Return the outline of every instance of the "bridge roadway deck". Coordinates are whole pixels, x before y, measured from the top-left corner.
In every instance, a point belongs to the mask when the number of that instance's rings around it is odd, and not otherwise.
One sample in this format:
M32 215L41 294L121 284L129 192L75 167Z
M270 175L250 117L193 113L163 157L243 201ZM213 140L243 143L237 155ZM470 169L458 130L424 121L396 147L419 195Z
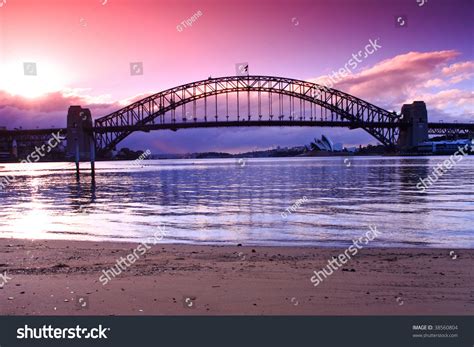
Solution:
M148 132L154 130L172 130L196 128L233 127L275 126L325 127L345 127L353 129L365 127L367 128L374 127L382 127L386 128L403 127L404 123L361 122L337 121L329 121L315 120L311 121L303 120L304 121L296 120L251 120L243 119L239 121L215 121L209 120L205 122L181 121L174 123L170 123L124 126L94 127L90 129L97 133L117 132L126 131L141 131ZM46 135L56 133L60 131L65 134L68 128L47 128L45 129L28 129L0 130L0 137L38 135ZM474 123L428 123L428 129L466 129L474 132Z

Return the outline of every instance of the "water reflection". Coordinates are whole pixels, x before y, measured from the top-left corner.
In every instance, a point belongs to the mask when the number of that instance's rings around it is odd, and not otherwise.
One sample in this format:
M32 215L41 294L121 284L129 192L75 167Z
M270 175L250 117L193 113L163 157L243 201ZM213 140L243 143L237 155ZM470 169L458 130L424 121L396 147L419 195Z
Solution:
M366 231L369 224L375 224L382 233L381 237L373 242L373 246L400 246L423 245L435 247L474 247L474 218L473 157L467 157L423 194L415 188L420 178L426 177L443 157L404 158L392 157L356 157L351 159L351 166L347 167L342 158L307 158L249 159L243 167L235 164L235 160L177 160L147 161L140 168L129 162L97 162L95 185L86 171L77 182L71 163L36 164L24 167L20 164L3 164L0 175L13 175L16 179L0 192L0 235L4 237L145 241L159 225L164 225L170 236L162 242L229 243L319 245L346 245ZM280 217L282 212L303 196L309 199L287 218Z

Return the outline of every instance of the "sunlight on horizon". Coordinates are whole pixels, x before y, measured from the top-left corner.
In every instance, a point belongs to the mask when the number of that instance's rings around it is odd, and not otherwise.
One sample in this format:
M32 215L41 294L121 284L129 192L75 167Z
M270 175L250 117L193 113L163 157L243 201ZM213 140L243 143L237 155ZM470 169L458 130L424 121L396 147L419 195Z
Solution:
M8 63L2 63L0 70L1 79L0 80L0 90L3 90L10 94L32 99L38 98L48 94L60 91L66 89L66 76L70 76L70 71L68 74L59 67L59 65L50 61L38 62L36 66L36 75L26 75L24 71L24 62L19 61Z

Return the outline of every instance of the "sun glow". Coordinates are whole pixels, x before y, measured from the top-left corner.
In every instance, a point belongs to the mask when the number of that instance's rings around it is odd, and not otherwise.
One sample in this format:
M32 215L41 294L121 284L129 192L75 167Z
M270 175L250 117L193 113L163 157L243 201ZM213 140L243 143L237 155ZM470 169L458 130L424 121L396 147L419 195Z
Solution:
M13 63L1 64L0 69L0 90L4 91L10 94L22 96L28 98L35 98L46 94L64 89L66 82L66 74L58 66L51 63L35 62L36 65L27 65L25 69L24 62L17 61Z

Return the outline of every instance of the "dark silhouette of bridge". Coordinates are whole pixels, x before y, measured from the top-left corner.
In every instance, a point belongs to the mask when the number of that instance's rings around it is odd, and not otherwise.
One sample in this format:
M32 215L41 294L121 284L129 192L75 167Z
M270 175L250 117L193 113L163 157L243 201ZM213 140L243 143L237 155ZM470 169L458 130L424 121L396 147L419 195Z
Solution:
M94 130L96 134L97 148L103 150L110 150L135 130L168 129L177 130L183 128L191 128L217 126L330 126L361 127L383 144L389 146L396 146L400 117L376 106L350 95L334 89L330 89L310 82L278 77L260 76L233 76L199 81L172 88L140 100L111 114L96 120ZM236 106L233 115L229 113L229 94L234 94ZM203 99L204 117L197 117L197 101ZM219 95L223 107L219 109ZM192 112L187 113L186 105Z
M425 102L419 101L404 105L400 114L391 112L344 92L306 81L280 77L264 76L230 76L198 81L171 88L144 98L94 121L89 110L80 106L71 106L68 113L67 128L59 129L15 130L0 130L0 137L22 138L47 136L60 130L67 134L67 146L70 157L78 156L85 159L97 151L101 155L105 155L133 132L169 129L175 131L189 128L270 126L327 127L343 127L351 129L363 129L385 146L391 149L409 149L428 139L428 135L453 135L463 137L472 136L474 129L474 123L429 123Z

